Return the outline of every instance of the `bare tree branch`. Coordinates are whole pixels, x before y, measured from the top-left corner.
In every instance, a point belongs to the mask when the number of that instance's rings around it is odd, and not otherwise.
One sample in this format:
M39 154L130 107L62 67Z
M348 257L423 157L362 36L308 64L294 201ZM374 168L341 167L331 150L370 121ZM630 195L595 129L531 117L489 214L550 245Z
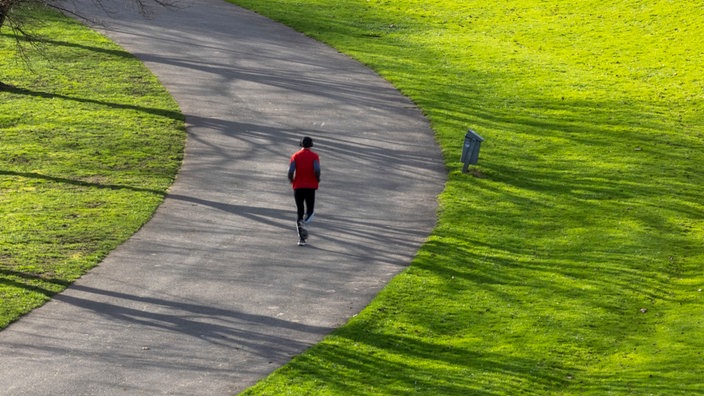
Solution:
M65 14L84 20L90 20L80 12L80 7L73 7L73 9L61 5L61 1L53 0L0 0L0 31L4 25L12 20L13 13L18 7L32 5L36 6L39 5L55 9ZM167 8L172 8L177 6L177 0L130 0L134 3L141 14L147 17L152 13L152 6ZM108 14L109 11L103 0L91 0ZM11 23L11 30L15 33L19 32L16 28L21 25L20 22Z
M86 15L82 14L80 6L72 0L0 0L0 30L9 30L17 45L17 53L28 68L32 69L29 53L30 49L42 52L43 45L50 45L50 41L46 38L41 37L32 33L32 27L36 27L42 24L42 20L31 17L32 13L27 11L32 7L46 7L54 9L66 15L92 23L98 24ZM173 8L177 7L178 0L120 0L124 1L130 1L134 4L141 15L148 18L153 12L152 7ZM109 15L111 13L104 0L93 0L91 1ZM67 1L73 4L72 8L62 3ZM7 87L0 81L0 88Z

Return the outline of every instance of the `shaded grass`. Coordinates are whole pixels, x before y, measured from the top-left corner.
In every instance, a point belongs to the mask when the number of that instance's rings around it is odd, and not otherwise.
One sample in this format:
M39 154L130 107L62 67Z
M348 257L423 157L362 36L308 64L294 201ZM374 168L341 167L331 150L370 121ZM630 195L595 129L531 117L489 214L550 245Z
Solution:
M99 262L105 255L131 235L146 221L163 198L180 165L185 137L183 118L175 103L151 73L137 60L100 35L55 13L39 8L17 10L32 15L42 24L36 26L36 33L47 39L39 48L25 47L25 59L9 33L0 36L0 141L0 328L43 303Z
M414 101L430 119L450 174L441 198L438 225L407 271L396 277L368 307L346 325L245 394L692 394L704 392L700 379L704 373L704 295L704 176L700 168L704 158L704 90L703 67L704 7L698 2L496 1L421 1L235 0L240 4L290 25L353 56L380 73ZM460 152L465 130L471 127L484 137L479 163L469 175L461 174Z

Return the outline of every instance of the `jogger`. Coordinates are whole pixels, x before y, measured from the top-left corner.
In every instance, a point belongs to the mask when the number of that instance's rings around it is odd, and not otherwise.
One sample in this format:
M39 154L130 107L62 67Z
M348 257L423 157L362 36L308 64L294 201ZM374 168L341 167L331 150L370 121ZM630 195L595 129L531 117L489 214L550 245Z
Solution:
M294 197L297 209L297 227L299 238L298 246L305 246L308 233L304 225L311 222L314 216L315 198L315 193L318 188L320 180L320 163L318 154L312 151L313 141L311 138L306 136L301 139L300 144L301 149L291 156L288 173L288 178L292 185L294 192Z

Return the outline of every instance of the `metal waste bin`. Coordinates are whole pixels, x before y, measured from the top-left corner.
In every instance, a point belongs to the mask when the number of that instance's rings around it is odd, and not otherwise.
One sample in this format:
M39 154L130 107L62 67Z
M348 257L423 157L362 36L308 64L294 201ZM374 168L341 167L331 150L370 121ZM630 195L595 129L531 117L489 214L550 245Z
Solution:
M476 164L478 161L479 152L481 143L485 140L473 130L469 129L465 136L463 149L462 151L461 160L464 164L462 171L466 173L470 164Z

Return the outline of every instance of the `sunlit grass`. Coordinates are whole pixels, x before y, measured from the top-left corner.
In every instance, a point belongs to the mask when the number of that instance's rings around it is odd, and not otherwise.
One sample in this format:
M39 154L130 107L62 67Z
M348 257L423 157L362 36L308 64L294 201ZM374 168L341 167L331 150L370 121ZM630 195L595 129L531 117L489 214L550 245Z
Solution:
M704 5L694 1L580 1L421 1L235 0L240 4L290 25L353 56L380 73L414 101L430 119L450 173L442 197L438 225L408 270L394 279L369 307L317 346L247 392L251 394L664 394L704 393L703 325L704 249L704 111ZM463 175L459 160L464 133L470 127L484 137L479 164Z
M173 100L155 78L140 62L103 37L71 20L40 9L32 9L42 23L34 30L48 41L37 49L23 42L27 59L23 59L14 39L5 29L0 37L0 169L0 328L40 305L96 264L110 251L136 231L151 215L172 182L180 164L185 136L182 116Z

